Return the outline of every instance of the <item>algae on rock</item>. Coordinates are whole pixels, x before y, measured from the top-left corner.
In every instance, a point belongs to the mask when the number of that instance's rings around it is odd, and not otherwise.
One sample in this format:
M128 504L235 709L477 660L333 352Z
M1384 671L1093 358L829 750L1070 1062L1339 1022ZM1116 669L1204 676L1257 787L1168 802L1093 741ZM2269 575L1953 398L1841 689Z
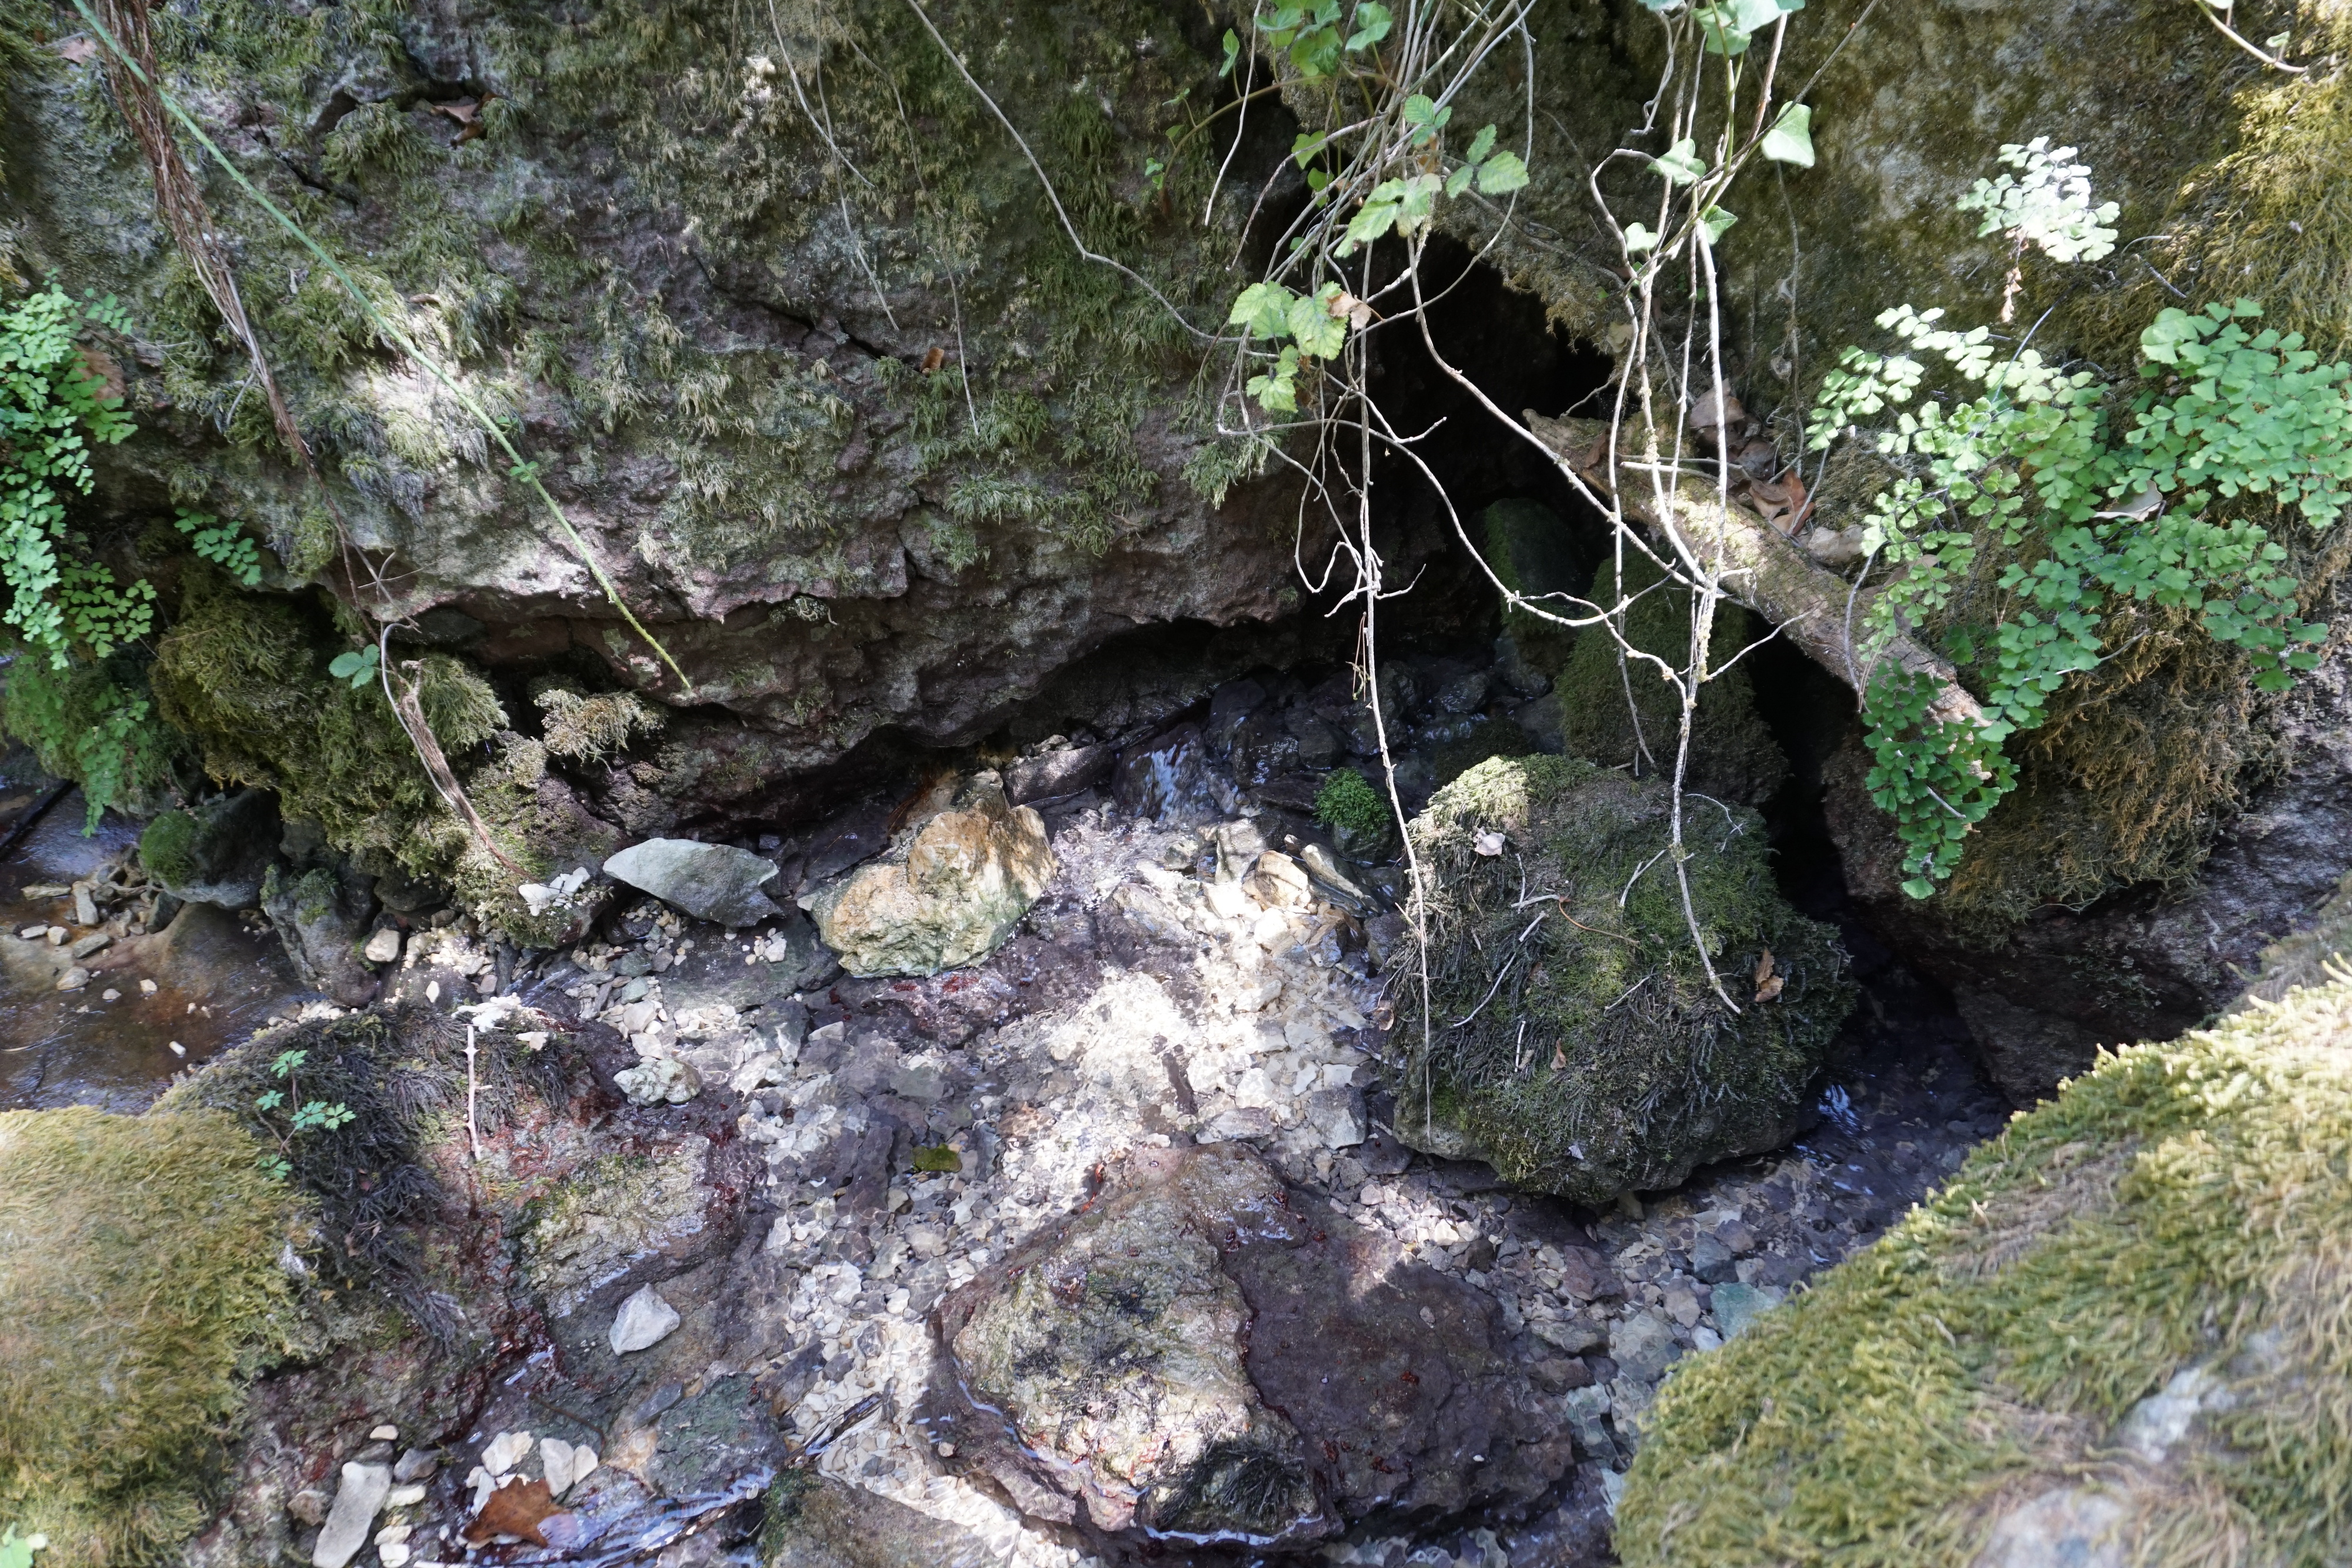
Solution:
M1773 885L1761 821L1752 812L1685 798L1687 872L1701 936L1739 1010L1726 1008L1709 985L1687 924L1669 852L1669 789L1571 758L1492 758L1441 789L1412 829L1429 883L1427 1049L1421 1048L1423 999L1412 979L1400 982L1398 1035L1412 1054L1397 1087L1399 1136L1447 1155L1484 1157L1512 1182L1586 1202L1679 1184L1696 1165L1777 1146L1795 1132L1829 1043L1854 998L1834 931L1791 910Z
M301 1205L259 1168L260 1145L228 1114L197 1108L128 1116L81 1108L0 1113L0 1515L26 1533L47 1532L51 1545L39 1560L57 1568L89 1568L158 1558L205 1524L225 1426L235 1414L243 1383L288 1346L291 1291L279 1257L296 1238Z
M1685 1363L1651 1412L1619 1514L1618 1551L1635 1568L1758 1562L1967 1568L1991 1540L2015 1563L2024 1543L2102 1517L2112 1529L2102 1562L2334 1563L2352 1553L2351 1339L2345 1333L2352 1216L2344 1151L2352 1145L2352 982L2337 979L2235 1014L2211 1030L2113 1054L1974 1155L1953 1181L1887 1235L1717 1353Z

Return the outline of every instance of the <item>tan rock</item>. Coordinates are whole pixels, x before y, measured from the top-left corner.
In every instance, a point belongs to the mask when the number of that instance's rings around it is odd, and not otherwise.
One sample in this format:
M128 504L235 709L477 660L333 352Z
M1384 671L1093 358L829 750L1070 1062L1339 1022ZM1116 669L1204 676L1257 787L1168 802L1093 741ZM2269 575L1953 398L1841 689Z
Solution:
M983 771L968 781L950 806L926 820L886 859L801 899L814 917L822 938L853 976L927 975L975 962L1008 938L1058 869L1041 818L1032 808L1010 806L996 774Z

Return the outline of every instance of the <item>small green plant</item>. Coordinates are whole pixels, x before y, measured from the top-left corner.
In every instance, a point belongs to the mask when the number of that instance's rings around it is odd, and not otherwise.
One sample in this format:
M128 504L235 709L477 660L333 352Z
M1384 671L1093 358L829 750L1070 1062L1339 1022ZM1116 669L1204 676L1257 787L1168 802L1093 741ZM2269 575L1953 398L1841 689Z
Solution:
M329 662L329 674L334 677L345 681L354 689L363 688L376 681L380 665L380 651L375 645L372 644L362 649L339 653Z
M353 1113L345 1103L302 1099L298 1074L309 1057L306 1050L295 1049L283 1051L272 1061L271 1074L285 1082L287 1088L266 1090L254 1102L266 1125L278 1143L278 1153L263 1156L261 1166L272 1176L282 1181L290 1175L294 1139L300 1134L312 1131L332 1131L352 1121ZM278 1114L290 1107L283 1133L277 1124Z
M257 545L235 522L224 524L213 516L180 509L175 517L175 528L188 537L196 556L221 567L232 577L247 589L260 586L263 571Z
M35 1553L46 1550L48 1544L47 1535L37 1533L21 1537L14 1525L9 1525L0 1536L0 1568L31 1568Z
M1942 642L1983 706L1982 724L1931 719L1936 680L1890 664L1871 674L1864 689L1874 799L1897 820L1908 894L1924 899L1955 867L1967 834L2017 783L2003 742L2042 723L2049 695L2105 657L2109 613L2135 602L2190 613L2210 636L2246 653L2259 688L2278 691L2315 663L2326 627L2299 619L2284 549L2242 511L2256 496L2324 529L2352 502L2352 365L2321 362L2299 335L2258 329L2260 305L2245 298L2195 312L2165 309L2140 337L2142 390L2128 399L2088 371L2065 372L2022 346L2003 355L1983 326L1963 333L1905 305L1878 318L1905 348L1886 356L1850 348L1825 382L1807 434L1819 451L1864 417L1899 410L1874 444L1911 473L1878 496L1865 521L1865 551L1900 574L1874 601L1857 640L1864 670L1892 637L1931 621L1949 624ZM2092 206L2085 172L2040 141L2003 149L2027 180L1980 185L1961 204L2060 261L2101 256L2111 248L2113 206ZM1959 622L1957 599L1985 552L1996 552L1998 601L1990 618ZM1979 395L1911 404L1927 376L1931 356Z
M1316 818L1335 831L1353 835L1364 840L1375 840L1391 831L1392 822L1389 805L1359 771L1341 769L1332 773L1318 791L1315 804Z
M127 330L127 318L114 298L76 300L52 280L46 287L0 309L0 576L8 595L0 621L61 670L74 643L88 643L101 658L146 632L152 622L153 591L142 581L121 589L104 566L79 563L62 552L68 539L64 495L91 490L90 447L119 443L133 431L119 393L79 343L92 328Z

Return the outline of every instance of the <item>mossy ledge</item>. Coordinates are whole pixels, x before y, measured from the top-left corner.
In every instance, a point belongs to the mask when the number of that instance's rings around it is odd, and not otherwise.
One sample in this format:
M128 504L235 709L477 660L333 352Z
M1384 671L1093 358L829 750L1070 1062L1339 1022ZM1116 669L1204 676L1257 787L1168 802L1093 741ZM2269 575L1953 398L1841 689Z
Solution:
M2097 1520L2124 1561L2168 1565L2209 1562L2216 1542L2234 1542L2236 1562L2320 1565L2352 1555L2351 1270L2352 977L2231 1016L2215 1030L2115 1053L1976 1154L1949 1185L1880 1241L1718 1354L1697 1359L1666 1385L1650 1419L1619 1511L1618 1549L1628 1565L1967 1565L1990 1540L2015 1541L2038 1520ZM2169 1440L2142 1402L2161 1393L2195 1414Z
M278 1258L296 1235L300 1208L289 1189L259 1170L259 1146L229 1113L194 1109L131 1117L80 1108L0 1113L0 1519L49 1539L46 1568L82 1568L156 1561L211 1517L208 1496L244 1382L287 1344L292 1293Z

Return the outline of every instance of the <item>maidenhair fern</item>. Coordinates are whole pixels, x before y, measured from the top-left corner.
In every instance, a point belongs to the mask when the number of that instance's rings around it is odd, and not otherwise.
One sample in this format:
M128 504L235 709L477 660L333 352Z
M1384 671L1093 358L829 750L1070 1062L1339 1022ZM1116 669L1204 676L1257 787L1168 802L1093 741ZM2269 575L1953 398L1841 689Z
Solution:
M2352 502L2352 365L2322 362L2299 336L2260 328L2261 306L2242 299L2195 312L2167 308L2140 336L2142 389L2132 397L2087 371L2064 371L2028 348L2005 349L1983 326L1963 333L1940 325L1940 312L1898 308L1878 318L1902 346L1887 355L1850 348L1824 383L1808 434L1816 451L1871 415L1894 413L1874 445L1912 472L1876 497L1864 536L1874 566L1899 569L1856 634L1864 668L1894 636L1943 612L1984 551L1999 560L2000 611L1990 625L1953 631L1945 644L1984 704L1982 725L1931 720L1934 679L1888 665L1868 677L1864 696L1873 798L1897 820L1907 893L1924 898L1955 868L1966 835L2017 782L2003 743L2042 724L2050 695L2106 656L2105 617L2128 603L2189 612L2217 640L2244 650L2263 690L2280 690L2315 662L2326 628L2299 619L2284 549L2231 504L2257 496L2324 528ZM2059 260L2096 257L2111 247L2113 206L2092 206L2086 172L2040 142L2003 150L2027 179L1980 184L1961 204ZM1931 360L1977 395L1915 401Z

